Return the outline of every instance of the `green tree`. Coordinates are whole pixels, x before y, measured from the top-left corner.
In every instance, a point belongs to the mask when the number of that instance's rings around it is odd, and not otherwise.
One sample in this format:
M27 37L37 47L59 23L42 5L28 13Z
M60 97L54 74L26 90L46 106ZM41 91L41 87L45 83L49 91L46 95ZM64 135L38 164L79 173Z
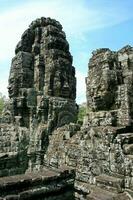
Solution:
M0 93L0 115L1 115L4 108L5 103L6 101L6 97L1 94L3 93Z
M78 122L83 123L84 116L86 115L86 106L84 105L80 105L79 107L78 118Z

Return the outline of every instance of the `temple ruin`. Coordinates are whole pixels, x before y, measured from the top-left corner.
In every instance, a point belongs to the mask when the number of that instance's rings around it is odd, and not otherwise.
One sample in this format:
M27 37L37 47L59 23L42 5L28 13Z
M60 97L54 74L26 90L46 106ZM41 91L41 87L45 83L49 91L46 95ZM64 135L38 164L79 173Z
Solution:
M133 47L127 46L116 52L106 48L102 48L94 51L88 65L88 75L86 79L87 112L82 126L77 122L78 106L75 101L76 95L76 84L75 69L72 63L72 57L69 50L69 45L60 23L53 19L43 17L32 22L27 30L22 34L20 42L16 45L15 56L12 61L9 78L9 86L8 86L10 101L5 107L0 125L0 200L21 200L26 199L53 200L133 200L133 96L132 92L133 88Z

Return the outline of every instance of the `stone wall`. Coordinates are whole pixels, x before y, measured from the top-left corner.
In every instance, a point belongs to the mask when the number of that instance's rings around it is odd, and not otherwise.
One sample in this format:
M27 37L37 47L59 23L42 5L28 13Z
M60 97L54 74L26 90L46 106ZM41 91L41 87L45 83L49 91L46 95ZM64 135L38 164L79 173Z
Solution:
M67 182L73 183L71 188L75 193L75 199L84 200L114 200L118 199L123 200L131 200L133 196L133 97L132 93L133 87L133 47L127 46L116 52L114 52L107 48L99 49L93 52L88 67L88 76L86 80L87 110L82 127L76 123L77 119L78 107L75 102L76 92L76 86L75 69L72 65L72 57L69 51L69 45L60 23L55 20L48 18L42 18L33 21L29 27L23 34L20 41L17 45L15 51L15 56L12 61L9 79L9 92L10 102L6 107L3 113L0 125L0 172L1 180L12 180L12 174L15 180L18 173L20 178L15 184L19 183L21 179L25 179L29 173L33 179L36 173L41 173L47 167L51 171L67 167L74 170L71 174L73 178L69 177L66 182L62 182L63 180L56 181L56 186L61 184L61 187L67 187ZM35 181L36 188L31 180L29 189L27 185L21 187L24 191L17 190L14 198L21 199L21 195L28 199L36 197L36 193L42 191L45 196L45 190L40 183ZM71 194L66 190L66 196L58 196L58 199L73 199L73 191ZM55 193L47 199L57 199L57 190L61 195L61 191L55 186ZM51 181L51 185L47 187L47 191L52 195L54 189L50 186L55 183ZM8 189L5 189L5 193L1 193L1 195L8 195ZM1 181L2 188L4 183Z
M6 174L22 173L27 170L32 170L40 168L43 164L43 158L49 143L49 138L53 131L59 127L76 121L78 108L75 102L76 92L76 86L75 69L72 65L72 57L69 51L69 45L66 39L65 33L62 30L60 23L53 19L47 18L41 18L32 22L28 29L22 34L20 42L17 45L15 51L15 56L12 61L9 78L9 92L10 102L3 112L2 123L0 128L1 140L1 146L0 150L2 161L6 157L5 161L7 164L7 156L10 163L13 157L16 161L21 156L25 158L24 161L20 162L20 168L12 165L10 170L6 165L0 174L3 174L3 170L7 172Z
M63 199L66 200L70 199L74 199L73 184L74 186L74 174L73 170L63 169L52 171L48 169L44 168L46 169L40 170L40 171L33 174L34 173L27 173L23 175L19 175L8 177L6 177L0 178L0 199L2 200L6 200L33 199L44 200L42 199L51 200L57 199L59 200Z
M132 199L133 183L133 176L132 178L133 170L133 148L132 109L132 72L133 72L132 63L133 47L127 46L117 52L113 52L108 49L100 49L94 52L88 66L89 70L88 77L86 78L87 92L87 114L84 119L84 123L82 127L78 129L75 134L75 129L78 125L71 124L68 126L61 127L54 131L51 137L47 152L44 157L45 162L50 166L57 167L65 165L72 167L76 170L75 187L75 199L89 199L93 200L100 199Z

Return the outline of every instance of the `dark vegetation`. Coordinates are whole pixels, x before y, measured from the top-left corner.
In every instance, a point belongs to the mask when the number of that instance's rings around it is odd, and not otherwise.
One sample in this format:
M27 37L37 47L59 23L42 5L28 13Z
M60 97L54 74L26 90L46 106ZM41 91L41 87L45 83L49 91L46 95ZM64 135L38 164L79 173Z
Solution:
M6 98L1 92L0 94L0 115L1 115L4 108L5 102L6 102Z
M79 104L79 109L78 118L78 122L82 124L83 122L84 117L86 114L86 105L82 104L80 106Z

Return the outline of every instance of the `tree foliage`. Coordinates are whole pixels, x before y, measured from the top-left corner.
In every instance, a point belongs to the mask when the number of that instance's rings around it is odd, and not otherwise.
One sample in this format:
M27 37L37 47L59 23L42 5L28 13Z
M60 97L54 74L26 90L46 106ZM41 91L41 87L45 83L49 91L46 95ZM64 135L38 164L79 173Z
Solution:
M3 93L0 93L0 115L1 115L4 108L5 103L6 101L6 97L1 94Z
M82 105L80 106L79 107L78 120L79 122L83 122L84 117L86 114L86 106Z

